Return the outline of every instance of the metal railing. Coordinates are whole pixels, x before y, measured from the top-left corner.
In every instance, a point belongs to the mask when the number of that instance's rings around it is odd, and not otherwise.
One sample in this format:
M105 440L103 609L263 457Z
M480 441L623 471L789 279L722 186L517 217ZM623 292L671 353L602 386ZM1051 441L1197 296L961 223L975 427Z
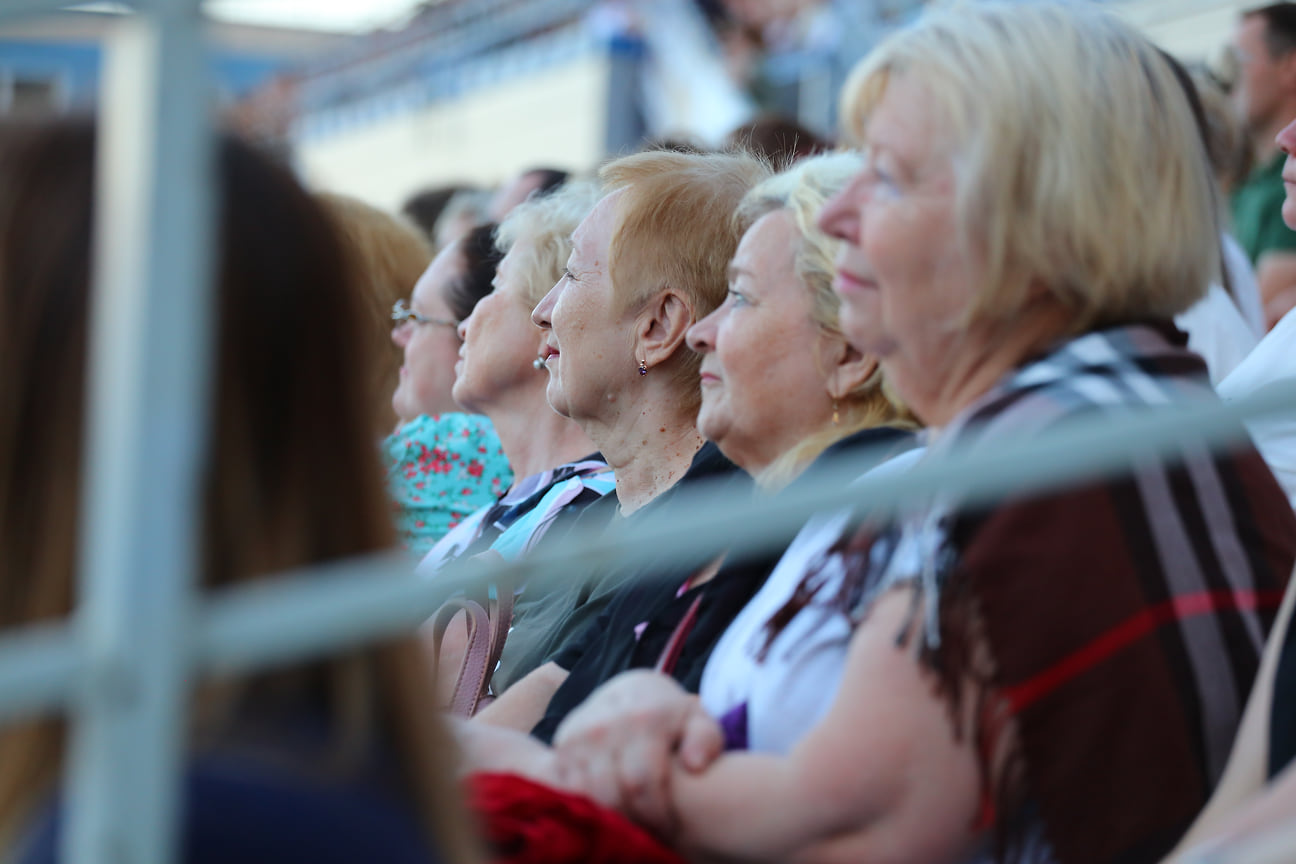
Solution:
M522 572L594 570L624 557L669 551L677 563L704 560L717 549L768 551L787 541L810 514L866 502L877 516L941 495L969 502L1055 486L1127 467L1133 458L1174 450L1190 429L1192 440L1225 445L1238 438L1240 418L1294 410L1296 380L1283 381L1236 403L1168 407L1116 423L1105 417L1041 439L1002 442L993 452L921 462L902 477L847 483L870 453L834 463L775 499L740 501L705 488L627 529L585 534L518 563L457 566L432 581L414 577L409 559L395 554L335 563L199 598L195 592L198 464L205 448L210 380L210 228L212 224L210 102L198 0L154 0L120 22L110 39L103 83L90 399L78 609L69 621L8 632L0 640L0 723L43 712L68 711L73 732L66 778L70 813L63 858L79 864L165 864L177 851L177 805L189 687L204 672L238 673L312 657L413 628L465 582ZM58 1L4 0L0 16L55 10Z

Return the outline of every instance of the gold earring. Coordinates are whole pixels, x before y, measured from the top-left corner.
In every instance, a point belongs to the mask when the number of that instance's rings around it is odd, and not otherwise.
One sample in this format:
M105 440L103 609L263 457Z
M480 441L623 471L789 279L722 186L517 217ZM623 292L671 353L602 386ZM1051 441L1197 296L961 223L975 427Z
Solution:
M832 424L835 426L839 425L839 407L838 400L834 398L833 403Z
M638 363L638 371L640 376L644 376L648 374L648 370L646 364L644 360L640 360Z

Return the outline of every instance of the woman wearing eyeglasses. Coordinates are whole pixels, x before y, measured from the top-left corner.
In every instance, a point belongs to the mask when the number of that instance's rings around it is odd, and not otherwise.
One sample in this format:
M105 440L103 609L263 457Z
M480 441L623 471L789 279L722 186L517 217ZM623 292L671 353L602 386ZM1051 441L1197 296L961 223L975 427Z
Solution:
M393 308L392 340L403 352L403 363L391 402L401 424L382 444L390 492L395 501L396 523L405 546L420 557L466 516L492 501L512 483L510 467L488 417L462 413L451 396L460 344L457 328L490 289L501 256L494 244L495 224L482 224L445 249L435 258L415 284L409 303L398 301Z

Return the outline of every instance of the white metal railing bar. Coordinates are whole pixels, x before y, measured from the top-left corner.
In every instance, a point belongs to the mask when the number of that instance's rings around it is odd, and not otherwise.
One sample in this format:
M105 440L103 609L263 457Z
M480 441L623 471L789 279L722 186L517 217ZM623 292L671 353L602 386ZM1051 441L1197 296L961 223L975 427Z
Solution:
M104 61L98 141L93 312L90 347L88 419L84 464L87 470L82 506L78 626L87 670L73 696L73 731L67 769L70 822L63 838L63 860L85 864L165 864L175 856L180 765L184 744L191 669L190 632L201 523L199 472L208 434L209 348L212 341L210 279L213 185L210 92L199 0L158 0L145 15L122 17L109 34Z
M27 718L35 714L50 713L65 707L84 669L83 653L74 629L68 624L33 626L13 633L0 641L0 724Z
M880 516L940 494L971 503L1003 495L1036 491L1128 467L1132 460L1176 447L1188 428L1193 439L1225 447L1237 438L1239 418L1289 412L1296 403L1296 380L1290 378L1231 404L1170 407L1117 421L1103 416L1033 440L1001 441L989 452L928 461L901 475L850 483L877 454L845 455L777 498L745 502L725 491L703 490L679 497L669 509L638 522L633 530L577 533L523 561L506 564L465 563L430 580L411 575L411 560L403 554L383 554L290 573L211 596L196 618L194 661L204 671L234 673L305 658L413 629L445 599L460 588L504 576L515 578L544 570L569 572L573 578L622 558L652 554L668 570L670 565L706 559L718 549L779 548L812 513L866 503L870 515ZM56 627L0 638L0 719L28 706L49 707L68 697L77 665L71 635ZM38 661L60 671L61 686L37 679L31 648L42 637L55 653Z
M0 5L0 22L10 19L15 19L64 11L77 4L77 0L1 0Z

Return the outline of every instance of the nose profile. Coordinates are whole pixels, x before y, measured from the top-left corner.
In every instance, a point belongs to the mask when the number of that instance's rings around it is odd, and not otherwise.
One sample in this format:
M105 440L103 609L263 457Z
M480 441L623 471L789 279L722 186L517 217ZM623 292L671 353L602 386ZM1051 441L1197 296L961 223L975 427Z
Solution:
M1289 156L1296 155L1296 119L1280 131L1276 137L1275 140L1280 149Z
M714 350L714 339L716 326L715 319L718 309L712 312L691 326L686 332L686 342L689 348L695 352L701 354L709 353Z
M469 325L472 318L472 312L468 316L459 322L456 328L456 333L460 341L461 342L465 341Z
M404 348L408 340L409 322L405 321L398 324L391 329L391 340L397 347Z
M561 282L552 287L534 309L531 315L531 319L534 324L544 330L551 329L551 318L553 307L556 301L556 297Z
M859 202L864 179L862 172L847 185L825 203L817 220L818 227L831 237L854 244L859 238Z

